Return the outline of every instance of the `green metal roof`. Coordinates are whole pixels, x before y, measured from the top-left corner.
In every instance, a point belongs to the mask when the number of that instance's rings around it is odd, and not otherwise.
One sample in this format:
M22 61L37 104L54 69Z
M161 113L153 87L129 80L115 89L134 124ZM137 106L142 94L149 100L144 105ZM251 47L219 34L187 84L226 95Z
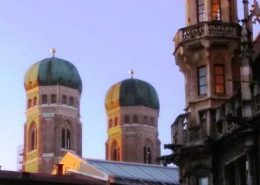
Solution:
M156 91L152 85L144 81L136 79L127 79L113 85L108 91L107 93L105 105L106 105L106 109L109 110L119 106L144 106L152 108L159 110L159 101L158 96Z
M42 86L61 85L63 86L72 88L80 91L81 94L82 90L82 84L81 79L77 70L75 66L71 63L65 60L54 57L50 58L48 58L44 59L37 63L33 64L29 70L27 72L25 76L24 84L26 89L27 90L31 89L37 86Z

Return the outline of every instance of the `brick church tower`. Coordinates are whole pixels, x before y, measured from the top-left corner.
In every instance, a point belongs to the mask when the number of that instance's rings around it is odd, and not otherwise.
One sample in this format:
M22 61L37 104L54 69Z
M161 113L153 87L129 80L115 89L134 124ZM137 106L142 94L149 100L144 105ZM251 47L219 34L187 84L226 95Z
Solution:
M80 99L82 88L82 83L78 72L75 66L66 60L61 59L54 57L44 59L39 62L32 65L26 73L24 83L27 99L26 121L24 127L24 152L22 170L28 172L47 173L51 173L55 164L57 164L66 152L70 151L80 156L82 152L82 126L80 120Z
M160 142L158 138L158 127L159 105L158 95L152 85L141 80L131 78L124 80L113 85L108 91L106 97L105 105L107 113L107 130L108 138L106 144L106 159L111 160L142 163L153 164L157 164L156 158L160 156Z

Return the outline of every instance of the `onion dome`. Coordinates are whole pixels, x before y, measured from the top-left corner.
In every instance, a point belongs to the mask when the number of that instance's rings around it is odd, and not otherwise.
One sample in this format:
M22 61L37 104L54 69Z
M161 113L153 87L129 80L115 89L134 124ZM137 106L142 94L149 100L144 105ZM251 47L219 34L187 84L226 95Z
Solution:
M82 84L80 76L75 66L71 63L65 60L59 58L53 57L49 58L47 58L40 61L32 65L26 73L25 75L24 84L25 88L27 91L35 87L40 86L48 86L59 85L67 87L78 90L81 94L82 90Z
M130 78L132 79L127 79L117 83L112 86L108 91L106 96L105 105L107 111L121 106L143 106L159 110L159 101L158 96L156 91L152 85L144 81L136 79Z

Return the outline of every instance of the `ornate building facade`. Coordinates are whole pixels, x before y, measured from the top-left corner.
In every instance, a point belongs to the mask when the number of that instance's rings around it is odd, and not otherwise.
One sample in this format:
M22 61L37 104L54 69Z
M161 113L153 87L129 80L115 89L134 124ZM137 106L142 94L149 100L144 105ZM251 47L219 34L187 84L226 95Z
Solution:
M44 59L39 62L32 65L26 73L24 83L27 99L26 121L24 127L24 145L22 170L28 172L51 173L55 164L57 164L66 152L70 151L81 156L82 150L82 126L80 120L80 97L82 89L82 83L78 72L74 65L67 61L54 57Z
M108 138L106 144L106 159L111 160L142 163L153 164L157 164L156 158L160 155L160 142L158 138L158 127L159 105L158 96L153 86L148 83L141 80L131 78L124 80L113 85L108 91L106 97L105 105L107 113L107 130Z
M172 144L165 146L173 150L173 154L169 156L164 156L160 158L178 165L180 169L180 183L184 185L217 185L221 184L230 185L260 185L260 128L259 124L260 118L259 113L259 73L259 58L260 54L259 47L259 36L255 43L251 43L252 33L251 24L253 14L258 5L255 0L254 9L250 16L248 12L248 0L243 1L245 17L242 21L242 26L238 24L237 15L237 0L186 0L186 27L179 30L174 38L175 48L174 52L176 63L179 67L185 78L186 102L185 113L178 116L172 126ZM255 45L253 61L253 44Z

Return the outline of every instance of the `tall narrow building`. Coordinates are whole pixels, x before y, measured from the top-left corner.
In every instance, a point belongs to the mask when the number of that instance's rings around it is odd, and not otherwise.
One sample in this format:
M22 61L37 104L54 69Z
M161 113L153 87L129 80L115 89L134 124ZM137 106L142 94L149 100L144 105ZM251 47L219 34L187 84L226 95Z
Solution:
M106 144L106 159L111 160L152 164L157 164L156 158L160 156L160 142L158 138L158 127L159 105L158 96L153 86L146 82L141 80L131 78L124 80L113 85L108 91L106 97L105 105L107 113L107 130L108 138Z
M240 61L237 54L240 46L240 26L238 25L237 18L236 0L186 0L186 27L179 30L174 38L175 46L174 56L175 54L176 63L179 67L185 78L186 102L185 110L189 113L189 121L195 126L199 126L198 122L204 117L205 111L201 111L199 110L212 108L216 107L232 96L240 87L238 82L240 79ZM206 136L211 134L211 129L209 124L209 128L205 131Z
M24 84L26 92L27 100L26 121L24 127L24 148L23 165L22 170L28 172L51 173L55 164L62 158L67 151L70 151L81 156L82 150L82 126L80 120L80 99L82 88L82 83L78 72L75 66L66 60L61 59L54 57L44 59L39 62L32 65L26 73Z
M173 154L169 156L162 156L163 160L170 161L179 166L180 172L180 184L185 185L243 185L259 185L259 164L260 159L259 150L260 146L259 107L255 106L259 103L259 81L256 66L258 66L259 61L253 61L252 54L253 44L251 40L251 31L250 26L254 13L259 13L259 7L255 1L254 9L249 17L248 8L248 0L243 0L245 18L242 22L242 27L238 24L237 15L237 0L186 0L186 27L180 29L174 38L175 48L174 52L176 63L179 67L185 78L186 102L185 113L178 116L172 126L172 145L165 145L173 150ZM252 71L252 66L256 67L253 75ZM259 50L254 52L257 57L259 54ZM256 80L254 83L252 79Z

